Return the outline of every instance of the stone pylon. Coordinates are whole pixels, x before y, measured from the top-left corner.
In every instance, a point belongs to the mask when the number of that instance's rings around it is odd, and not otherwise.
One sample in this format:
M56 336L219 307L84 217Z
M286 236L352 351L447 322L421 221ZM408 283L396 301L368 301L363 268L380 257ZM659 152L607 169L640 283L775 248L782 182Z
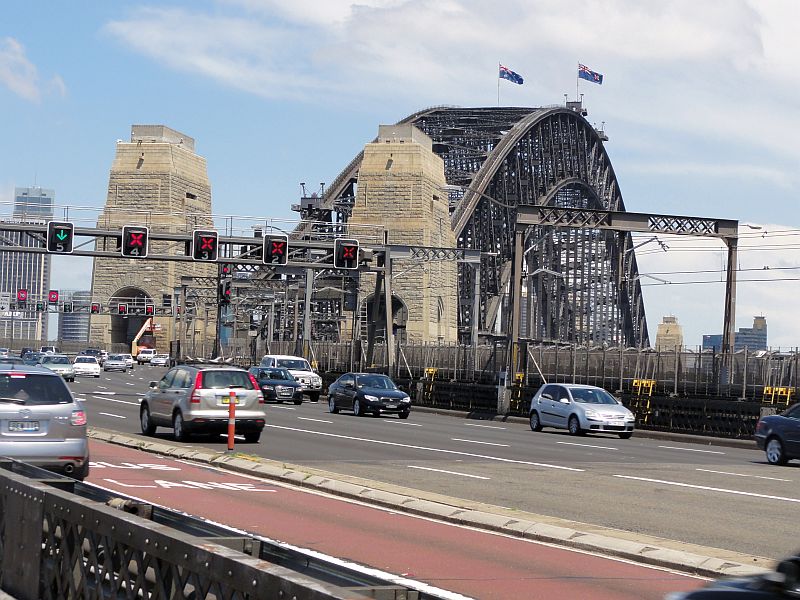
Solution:
M96 224L99 229L118 229L125 225L141 225L149 227L151 232L184 233L212 227L211 192L205 159L194 152L194 139L162 125L133 125L130 142L118 141L110 173L106 205ZM178 318L173 312L178 300L182 276L216 277L216 265L196 263L123 258L95 258L92 283L92 300L102 304L104 314L92 315L90 323L90 341L95 344L120 350L130 343L145 321L144 315L135 315L133 309L151 303L162 314L155 317L155 337L157 348L165 352L181 332L184 353L199 354L204 346L210 354L216 322L216 300L197 301L193 318L187 319L185 328L178 326ZM183 244L151 241L148 254L166 254L185 255L186 249ZM96 250L118 251L114 238L98 239ZM118 303L130 303L129 316L116 315ZM192 286L187 287L191 298Z
M457 241L451 228L443 160L432 151L432 140L418 128L407 125L380 125L378 141L366 145L359 173L356 200L349 221L350 235L357 237L363 232L378 233L388 231L388 244L436 247L455 247ZM453 343L457 341L457 264L452 261L425 262L393 259L392 288L393 292L392 311L396 334L401 341ZM375 275L362 274L359 295L362 317L370 317L375 284ZM376 323L377 338L385 330L384 317Z

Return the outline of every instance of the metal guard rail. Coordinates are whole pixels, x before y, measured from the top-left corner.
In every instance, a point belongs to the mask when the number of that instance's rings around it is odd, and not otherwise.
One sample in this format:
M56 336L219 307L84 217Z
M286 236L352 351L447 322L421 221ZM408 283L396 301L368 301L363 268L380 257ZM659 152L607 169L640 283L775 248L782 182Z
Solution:
M106 599L123 598L245 600L268 599L321 600L372 598L392 600L427 600L438 596L411 589L340 564L169 509L145 503L14 460L0 457L0 589L19 600Z

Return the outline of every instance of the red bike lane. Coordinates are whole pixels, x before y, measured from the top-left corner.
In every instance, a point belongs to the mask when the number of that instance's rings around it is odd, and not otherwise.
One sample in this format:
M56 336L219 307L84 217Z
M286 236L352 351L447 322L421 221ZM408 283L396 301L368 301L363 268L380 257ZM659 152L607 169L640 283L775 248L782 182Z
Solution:
M116 445L91 440L92 468L87 482L256 534L417 580L439 588L480 599L505 599L509 598L605 600L662 599L667 592L695 589L703 585L703 580L630 563L421 518L306 491Z

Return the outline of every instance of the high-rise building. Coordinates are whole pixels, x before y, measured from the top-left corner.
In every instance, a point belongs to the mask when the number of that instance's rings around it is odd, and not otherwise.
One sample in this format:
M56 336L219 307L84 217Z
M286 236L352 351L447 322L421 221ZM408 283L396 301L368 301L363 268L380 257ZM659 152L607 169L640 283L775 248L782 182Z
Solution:
M47 340L47 314L35 312L36 301L45 301L50 283L51 260L48 254L19 252L0 252L0 304L5 310L0 311L0 337L18 340ZM12 216L2 219L7 222L41 224L53 218L54 191L37 187L15 188L15 198ZM2 236L13 245L25 247L40 246L39 241L23 232L5 231ZM18 290L25 290L27 294L27 302L24 308L16 307Z
M677 349L681 350L683 346L683 335L682 328L677 321L676 316L664 316L661 323L658 326L655 347L656 350L668 351Z
M767 325L765 316L755 316L752 328L740 328L734 335L734 351L742 350L746 348L749 350L765 350L768 348L767 339ZM703 335L703 350L710 350L721 351L722 343L722 334Z
M63 312L59 314L58 327L58 340L61 342L65 341L86 342L89 338L89 328L90 314L88 308L91 304L92 296L91 291L66 291L62 290L60 296L63 301L72 303L72 312Z

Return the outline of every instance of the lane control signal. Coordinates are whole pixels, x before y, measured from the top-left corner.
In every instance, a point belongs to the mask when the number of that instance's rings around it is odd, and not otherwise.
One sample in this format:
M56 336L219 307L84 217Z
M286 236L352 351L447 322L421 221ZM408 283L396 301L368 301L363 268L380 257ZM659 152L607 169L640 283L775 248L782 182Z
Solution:
M73 253L74 224L70 222L63 222L49 221L47 225L47 251L53 253Z
M285 265L288 263L288 235L280 235L270 234L263 237L263 260L264 264Z
M57 290L49 290L48 295L48 303L51 304L58 304L59 300L59 291Z
M359 245L358 240L338 238L334 240L334 268L339 269L358 269Z
M148 227L140 226L122 226L121 252L122 256L133 258L146 258L148 253L148 239L149 231Z
M101 306L100 303L94 302L92 304L91 302L90 313L93 314L99 314Z
M118 306L118 314L120 315L127 316L128 314L128 304L126 303L119 303Z
M212 262L217 260L218 254L218 232L211 230L193 230L192 255L193 260L202 261L207 261Z

